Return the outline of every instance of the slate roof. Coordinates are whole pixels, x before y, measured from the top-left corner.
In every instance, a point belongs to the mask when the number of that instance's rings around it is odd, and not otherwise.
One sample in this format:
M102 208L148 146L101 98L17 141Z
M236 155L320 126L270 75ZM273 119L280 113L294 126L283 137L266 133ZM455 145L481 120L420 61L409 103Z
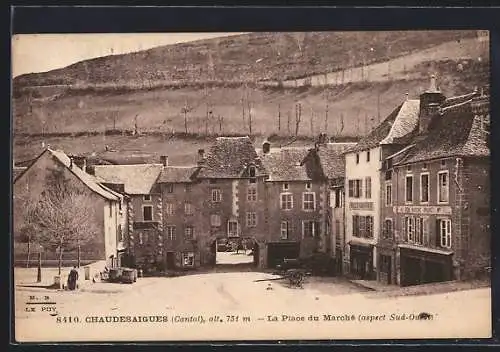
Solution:
M214 143L210 148L199 172L198 177L203 178L241 178L247 167L253 164L256 168L256 176L262 176L267 174L249 137L218 137Z
M75 165L71 166L71 162L69 157L62 151L58 150L52 150L48 148L45 152L48 152L64 165L77 177L89 188L96 193L107 199L114 200L119 200L120 196L115 192L104 186L99 183L95 177L85 172L81 169Z
M389 134L396 119L404 103L402 103L392 112L388 116L385 120L384 120L368 135L362 138L354 147L350 148L347 152L357 152L377 147Z
M406 100L402 105L387 135L384 139L380 141L380 144L386 144L399 143L401 139L405 137L410 133L417 127L419 119L420 105L420 100L416 99L417 100Z
M164 168L161 172L157 181L159 183L189 183L193 181L193 177L198 169L198 167L192 166L186 166L188 167L180 166L169 166Z
M329 179L341 178L345 176L345 158L344 153L351 148L357 144L355 143L328 143L319 146L318 154L320 163L323 170L324 176Z
M124 184L124 192L131 195L140 194L149 194L152 188L159 176L163 167L163 164L137 164L135 165L98 165L94 166L95 173L96 177L106 180L106 183Z
M268 154L260 154L264 166L268 173L269 177L266 181L311 181L313 177L306 166L303 162L306 156L308 155L310 148L306 147L297 147L293 148L271 148Z
M412 142L415 145L394 165L400 165L427 160L450 157L466 156L486 157L490 155L486 137L482 131L479 119L475 118L471 108L471 100L450 106L434 116L429 126L428 131L424 134L417 135Z

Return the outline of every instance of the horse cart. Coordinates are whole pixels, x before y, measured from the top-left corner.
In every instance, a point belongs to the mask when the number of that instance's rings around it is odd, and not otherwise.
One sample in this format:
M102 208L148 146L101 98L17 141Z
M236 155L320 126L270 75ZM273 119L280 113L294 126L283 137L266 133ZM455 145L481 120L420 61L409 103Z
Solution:
M275 278L257 280L254 282L272 281L287 280L290 288L303 288L303 284L306 277L311 275L304 269L295 268L297 269L288 269L281 272L279 277Z

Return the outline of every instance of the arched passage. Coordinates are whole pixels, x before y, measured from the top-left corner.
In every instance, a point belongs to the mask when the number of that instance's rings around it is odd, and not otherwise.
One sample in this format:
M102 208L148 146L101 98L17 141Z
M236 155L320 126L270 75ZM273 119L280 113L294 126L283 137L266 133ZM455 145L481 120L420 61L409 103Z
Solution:
M215 266L232 266L233 268L240 267L242 268L258 266L260 253L258 242L253 238L245 238L229 239L226 237L220 237L218 238L211 239L210 250L212 259L211 264Z

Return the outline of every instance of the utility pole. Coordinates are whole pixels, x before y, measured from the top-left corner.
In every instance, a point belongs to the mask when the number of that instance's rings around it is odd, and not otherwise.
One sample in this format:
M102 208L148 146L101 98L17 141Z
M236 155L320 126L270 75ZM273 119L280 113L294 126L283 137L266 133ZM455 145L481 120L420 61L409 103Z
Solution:
M365 135L368 135L369 128L368 127L368 122L367 113L365 112L364 120L364 124L365 128L364 127L365 132Z
M311 106L310 111L310 121L311 135L314 136L314 116L313 109Z

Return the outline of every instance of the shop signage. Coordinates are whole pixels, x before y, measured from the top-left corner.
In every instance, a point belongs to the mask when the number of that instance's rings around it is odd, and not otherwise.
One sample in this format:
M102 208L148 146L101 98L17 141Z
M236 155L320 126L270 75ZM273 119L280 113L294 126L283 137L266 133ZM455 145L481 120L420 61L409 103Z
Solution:
M452 210L450 206L395 206L392 210L396 213L411 214L417 214L438 215L452 215Z
M350 202L350 209L355 210L373 210L373 202Z

